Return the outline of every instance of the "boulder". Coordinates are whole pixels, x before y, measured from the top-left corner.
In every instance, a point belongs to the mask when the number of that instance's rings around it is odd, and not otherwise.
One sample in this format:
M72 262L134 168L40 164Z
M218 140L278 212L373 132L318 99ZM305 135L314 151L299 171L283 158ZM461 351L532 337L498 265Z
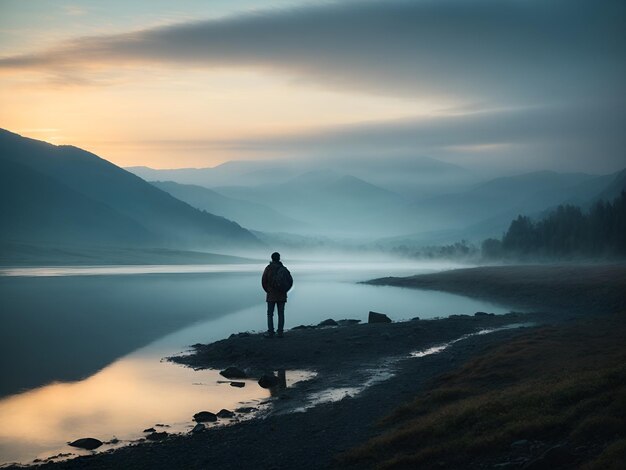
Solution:
M322 327L327 326L338 326L338 323L333 319L326 319L318 324L318 326Z
M233 381L231 381L230 384L230 386L234 387L241 388L245 387L245 382Z
M226 409L222 409L217 413L217 417L220 418L224 419L225 418L230 418L234 417L235 413L232 411Z
M193 433L198 433L204 431L206 428L203 424L199 423L197 423L191 431Z
M145 433L155 432L156 430L152 427L149 428L145 429L142 431Z
M368 320L368 324L377 323L391 323L392 321L388 316L384 314L371 311L369 313Z
M343 320L338 320L337 322L339 326L346 326L353 325L357 324L361 322L361 320L355 319L341 319Z
M488 313L480 311L474 314L475 317L494 316L496 315L493 313Z
M227 368L221 371L220 372L220 376L221 375L228 379L240 379L247 378L247 374L242 370L236 367L227 367Z
M273 375L262 375L258 381L259 386L263 388L268 389L277 386L279 383L279 378Z
M69 443L70 447L71 446L88 450L93 450L101 446L103 442L97 439L93 438L82 438Z
M168 435L169 434L165 431L161 431L163 432L153 432L146 436L146 439L152 441L157 441L165 439Z
M211 412L207 411L202 411L195 414L194 413L193 420L199 423L208 422L212 422L217 421L217 415Z

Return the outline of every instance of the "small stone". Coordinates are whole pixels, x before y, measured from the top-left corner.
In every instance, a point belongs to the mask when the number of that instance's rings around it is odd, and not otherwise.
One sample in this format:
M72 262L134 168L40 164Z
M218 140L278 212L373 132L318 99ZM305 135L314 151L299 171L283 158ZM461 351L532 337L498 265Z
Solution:
M205 425L201 424L202 423L197 423L191 431L193 433L198 433L203 431L206 429Z
M226 409L222 409L217 413L217 417L220 418L224 419L225 418L230 418L234 417L235 413L231 411Z
M258 381L259 386L266 389L274 387L278 385L279 383L279 378L273 375L263 375Z
M368 320L368 324L377 323L390 323L393 321L385 314L379 313L371 311L369 313Z
M333 319L326 319L318 324L318 326L322 327L327 326L338 326L338 323Z
M217 417L214 413L207 411L202 411L197 413L193 415L193 420L199 423L206 422L212 422L217 421Z
M69 443L69 445L75 447L89 450L93 450L101 446L103 442L97 439L93 438L82 438Z
M480 311L474 314L475 317L494 316L496 315L493 313L488 313Z
M248 337L252 335L248 332L240 332L238 333L234 333L229 336L229 338L246 337Z
M165 431L161 431L163 432L153 432L145 437L147 438L145 439L152 441L157 441L165 439L168 435L169 434Z
M231 381L230 384L230 386L234 387L241 388L245 387L245 382Z
M247 378L247 374L242 370L236 367L229 367L219 372L221 373L219 374L221 375L228 379L242 379Z

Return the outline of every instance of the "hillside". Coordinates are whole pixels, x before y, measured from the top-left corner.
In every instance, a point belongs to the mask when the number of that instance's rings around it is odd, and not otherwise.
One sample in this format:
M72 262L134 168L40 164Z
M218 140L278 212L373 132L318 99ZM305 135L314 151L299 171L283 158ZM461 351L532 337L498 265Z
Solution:
M72 146L58 146L20 136L0 129L0 166L7 171L19 172L23 175L29 174L30 183L12 186L11 200L18 201L11 210L12 217L3 228L2 237L8 239L24 236L14 231L12 224L27 226L38 223L33 207L37 206L39 213L54 214L64 210L64 218L86 230L92 230L85 227L92 218L90 211L95 203L106 216L108 223L94 226L101 228L98 240L116 243L126 240L118 234L133 231L136 241L153 245L176 246L191 248L214 248L224 246L258 247L259 242L252 234L235 223L223 218L198 210L158 189L134 175L91 153ZM43 177L48 187L53 187L59 197L47 198L41 192L32 190ZM58 204L71 197L67 191L80 195L76 199L84 199L94 202L60 208ZM64 239L61 223L50 229L47 236ZM76 233L71 242L82 240L80 234ZM91 235L85 234L85 242L92 242Z
M390 235L404 230L408 205L401 196L355 177L326 170L304 173L283 183L248 187L239 186L214 188L219 192L230 197L250 201L259 201L290 217L303 221L312 227L305 232L332 236L381 235Z
M304 224L282 214L263 204L230 198L222 195L217 192L202 186L181 184L170 181L152 181L151 184L196 208L233 220L247 228L262 231L287 231L291 229L303 228Z

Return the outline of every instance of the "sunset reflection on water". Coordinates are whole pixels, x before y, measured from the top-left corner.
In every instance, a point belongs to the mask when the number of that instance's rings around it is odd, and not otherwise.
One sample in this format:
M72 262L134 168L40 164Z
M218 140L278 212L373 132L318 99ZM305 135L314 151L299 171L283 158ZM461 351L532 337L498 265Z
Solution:
M45 458L57 452L79 452L65 443L83 437L95 437L105 442L115 438L121 441L135 440L144 436L143 429L160 424L168 425L160 430L171 432L187 432L193 427L192 415L203 410L217 412L223 408L233 410L245 404L258 405L271 396L269 391L262 388L253 380L247 380L244 388L233 387L215 370L196 371L176 364L161 362L152 356L130 355L114 363L87 379L71 383L55 383L3 399L0 403L0 442L0 453L5 461L27 461L36 457ZM287 370L287 385L308 378L311 373ZM224 424L231 420L221 420L216 424Z

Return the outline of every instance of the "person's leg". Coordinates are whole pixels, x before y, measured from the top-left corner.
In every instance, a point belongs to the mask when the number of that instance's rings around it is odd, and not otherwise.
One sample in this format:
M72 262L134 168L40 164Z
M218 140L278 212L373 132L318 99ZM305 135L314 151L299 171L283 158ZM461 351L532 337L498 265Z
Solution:
M267 333L273 335L274 333L273 314L274 316L274 307L276 304L276 302L268 301L267 304L267 327L268 325Z
M283 335L284 323L284 318L285 302L277 302L278 322L278 328L277 330L279 335Z

